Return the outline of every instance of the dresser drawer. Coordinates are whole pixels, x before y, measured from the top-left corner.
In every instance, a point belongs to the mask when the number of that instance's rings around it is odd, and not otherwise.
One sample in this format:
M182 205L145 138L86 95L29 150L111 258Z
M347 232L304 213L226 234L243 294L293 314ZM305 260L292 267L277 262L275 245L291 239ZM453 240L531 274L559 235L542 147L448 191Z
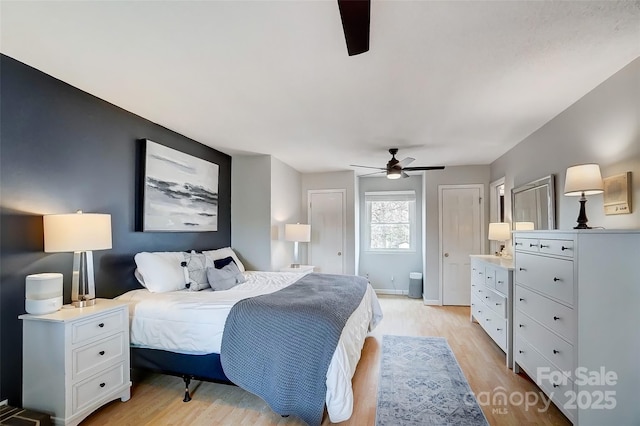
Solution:
M121 309L120 310L103 315L94 317L89 320L72 324L72 344L78 344L98 337L107 335L124 329L126 324L125 319L125 310Z
M517 285L515 291L515 309L524 313L553 331L572 344L575 338L575 315L573 309L564 305L549 299L521 286Z
M539 249L540 253L542 253L566 257L567 258L573 258L574 254L574 240L548 239L541 239L539 242Z
M484 278L485 278L484 282L487 287L491 288L495 288L496 278L496 269L492 267L488 266L486 267L485 268L485 274Z
M535 289L551 297L567 303L573 305L574 301L574 277L573 262L569 260L553 258L525 253L517 253L516 258L515 279L516 283Z
M484 285L484 271L485 265L480 261L475 259L471 259L471 283L478 285Z
M498 269L496 272L496 280L495 289L499 292L506 296L508 295L509 271L502 269Z
M125 349L124 334L123 332L95 343L72 350L72 377L75 379L83 375L89 374L102 368L110 363L115 362L123 357Z
M485 323L483 328L485 329L487 333L496 343L502 350L506 352L506 345L507 341L506 336L506 320L499 317L494 314L490 314L489 318L485 318Z
M484 318L485 313L487 310L486 306L476 295L472 294L471 297L471 312L474 317L480 324Z
M520 311L516 311L514 326L518 337L523 338L530 344L543 356L554 365L556 370L565 371L573 371L573 346L562 339Z
M72 388L72 412L75 413L80 411L102 398L125 383L125 379L124 362L92 378L76 384Z
M505 297L498 293L489 289L485 289L486 294L484 300L487 305L491 309L501 318L506 318L507 308L506 310L507 301Z
M517 364L527 372L527 373L563 413L574 423L576 418L576 409L566 409L566 405L575 388L571 379L554 368L550 363L522 338L518 337L515 340L515 360Z
M540 244L538 239L516 237L514 243L514 249L517 251L532 252L537 253L539 250L539 246Z

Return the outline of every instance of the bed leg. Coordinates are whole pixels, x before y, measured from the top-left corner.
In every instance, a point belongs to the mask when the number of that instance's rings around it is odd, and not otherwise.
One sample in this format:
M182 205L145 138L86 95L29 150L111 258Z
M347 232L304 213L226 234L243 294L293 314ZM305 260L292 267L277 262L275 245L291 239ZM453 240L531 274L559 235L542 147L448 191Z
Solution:
M182 377L185 383L185 393L184 397L183 402L189 402L191 399L189 392L189 387L191 379L191 377L186 375Z

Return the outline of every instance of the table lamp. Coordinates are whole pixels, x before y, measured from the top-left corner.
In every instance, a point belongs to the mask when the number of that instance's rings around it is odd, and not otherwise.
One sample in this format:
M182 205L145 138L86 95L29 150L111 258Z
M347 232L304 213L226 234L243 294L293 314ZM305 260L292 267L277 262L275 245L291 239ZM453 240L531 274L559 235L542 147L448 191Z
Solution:
M44 251L48 253L63 252L74 252L72 283L72 304L77 307L91 306L95 304L95 288L92 250L112 249L111 222L111 215L105 214L83 213L79 211L74 214L63 214L45 215L43 219L44 229Z
M298 246L299 242L310 242L310 225L306 224L301 224L285 224L285 240L294 242L294 263L290 264L292 268L300 268L299 257L299 248Z
M509 223L500 222L500 223L489 223L488 239L494 241L504 242L511 239L511 227ZM500 251L497 255L505 258L506 259L510 257L509 253L505 252L505 245L501 243Z
M603 183L600 170L599 165L595 164L584 164L570 167L566 170L566 174L564 192L564 196L580 196L580 208L579 215L577 219L578 225L573 229L592 229L587 224L588 221L585 209L585 205L587 200L585 196L597 194L603 192Z

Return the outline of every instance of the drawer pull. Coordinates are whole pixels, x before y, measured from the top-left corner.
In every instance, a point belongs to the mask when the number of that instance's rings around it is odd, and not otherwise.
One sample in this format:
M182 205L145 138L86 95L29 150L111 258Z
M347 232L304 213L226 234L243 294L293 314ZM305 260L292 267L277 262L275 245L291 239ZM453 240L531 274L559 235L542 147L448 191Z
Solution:
M549 248L550 246L549 245L545 245L541 244L540 247L541 248Z
M501 303L496 303L496 307L497 306L501 305Z
M519 301L525 301L525 299L523 298L519 298Z
M517 351L521 354L525 352L522 350Z
M489 296L485 296L485 299L489 299Z
M486 321L490 321L490 319L488 318L486 319L484 320Z
M538 247L538 245L536 244L531 243L530 242L529 247Z
M557 353L561 352L555 349L553 349L553 353L555 354L559 354Z
M516 242L515 244L516 246L521 245L523 245L523 243L521 242Z
M561 281L561 279L556 277L554 277L553 280L554 282Z
M105 352L104 350L100 351L99 354L100 356L104 356Z
M479 275L483 275L483 272L479 272Z
M476 271L476 268L472 268L473 271Z
M561 385L559 385L555 383L552 384L554 388L556 388L560 386Z
M487 276L488 280L489 279L493 278L491 276Z
M499 331L503 330L500 328L495 329L498 331Z
M106 385L107 384L103 382L98 385L102 388L104 388Z
M526 269L521 267L520 266L519 271L526 271Z
M519 324L520 329L521 328L525 326L523 324Z
M475 284L470 285L473 287L475 287Z
M105 324L104 323L100 323L99 322L98 327L103 328Z
M572 249L569 247L561 246L561 250L563 251Z
M553 317L554 321L556 321L560 319L560 317L555 316Z
M500 281L499 279L498 283L501 284L505 283L503 282L505 281Z

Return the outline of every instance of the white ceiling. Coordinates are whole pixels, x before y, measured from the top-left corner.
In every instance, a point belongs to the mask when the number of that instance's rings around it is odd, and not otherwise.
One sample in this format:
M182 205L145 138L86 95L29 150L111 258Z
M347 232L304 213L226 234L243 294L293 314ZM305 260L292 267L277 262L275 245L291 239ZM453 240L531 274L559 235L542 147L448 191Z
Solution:
M268 153L302 172L349 170L352 163L384 166L389 157L388 147L400 147L399 158L416 157L412 166L488 164L640 55L640 1L553 1L373 1L371 13L371 50L354 58L347 55L336 1L162 1L8 2L1 1L1 52L143 117L227 153Z

